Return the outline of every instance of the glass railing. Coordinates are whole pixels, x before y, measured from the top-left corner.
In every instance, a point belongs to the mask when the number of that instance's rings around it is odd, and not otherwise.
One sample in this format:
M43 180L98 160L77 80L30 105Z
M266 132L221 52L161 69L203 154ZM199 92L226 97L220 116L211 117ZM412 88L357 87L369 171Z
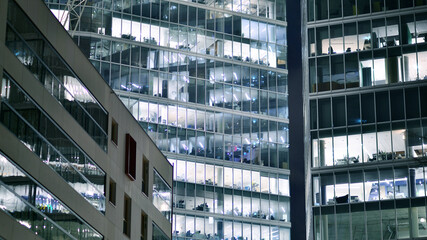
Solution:
M171 210L172 206L171 201L172 190L159 174L154 169L153 174L153 203L156 208L169 220L171 220Z
M73 212L55 197L47 191L38 183L17 167L8 159L0 153L0 167L2 170L0 173L0 208L18 222L32 231L37 235L44 239L102 239L103 236L82 220Z
M103 193L105 184L105 173L62 132L34 103L30 101L28 96L26 96L20 88L5 75L1 83L1 91L0 122L6 127L29 149L34 153L46 164L60 175L66 182L86 199L91 204L101 212L105 212L105 197Z
M77 76L73 73L56 51L52 48L48 42L40 33L23 12L10 0L9 5L6 45L10 50L33 75L41 82L51 95L55 97L73 117L97 143L104 151L107 151L108 141L108 114L80 81Z
M167 240L169 239L165 233L153 222L153 235L152 239L155 240Z

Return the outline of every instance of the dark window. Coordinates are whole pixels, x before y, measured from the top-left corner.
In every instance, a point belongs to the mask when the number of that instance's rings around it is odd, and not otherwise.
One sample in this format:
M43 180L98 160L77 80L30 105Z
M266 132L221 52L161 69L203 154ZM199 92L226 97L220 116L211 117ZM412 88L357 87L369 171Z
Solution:
M316 28L316 45L317 55L326 55L328 54L329 46L329 38L328 27L319 27L321 28Z
M386 0L386 9L389 10L393 10L398 8L398 1L394 0Z
M325 91L329 91L330 89L330 81L329 62L329 57L321 57L323 58L318 58L317 77L318 87L318 91L320 92Z
M333 126L335 127L344 126L346 125L345 112L345 98L343 97L335 97L337 98L333 98Z
M410 26L414 23L414 16L412 15L404 15L406 16L401 16L401 30L401 44L405 45L406 44L413 44L415 40L413 37ZM407 0L403 0L403 2L410 2ZM413 52L412 48L409 52ZM401 7L402 9L402 4Z
M317 91L316 88L316 71L315 58L311 58L313 59L309 59L309 73L310 89L309 88L310 93L316 92Z
M148 239L147 234L147 229L148 221L147 214L145 212L141 212L141 240L146 240Z
M205 28L205 26L206 10L204 9L199 8L198 11L197 19L198 18L197 26L201 28Z
M408 139L409 155L411 157L421 157L422 155L421 151L422 139L422 133L420 124L419 120L413 120L407 122Z
M129 135L131 134L126 134L126 141L125 160L125 172L128 177L133 181L136 179L136 141Z
M330 26L330 37L331 39L329 51L330 54L341 53L343 53L344 44L343 37L343 28L342 24L337 24L339 25L334 25Z
M317 129L317 105L316 100L311 100L310 103L310 115L311 129Z
M384 11L384 0L372 0L372 12L377 12Z
M411 0L400 0L400 8L405 8L412 7L413 5L413 1Z
M373 93L367 93L369 94L364 94L361 96L361 100L362 118L361 122L364 123L372 123L375 121L374 102L374 97Z
M140 64L140 47L138 46L132 46L131 53L131 65L135 66L139 66Z
M334 18L341 17L342 15L341 0L329 0L329 12L330 18Z
M196 22L197 20L196 16L197 12L197 8L189 6L188 13L189 11L189 20L188 24L191 26L196 26Z
M421 87L420 90L421 109L421 113L422 117L427 117L427 87Z
M142 190L145 195L148 196L148 192L149 170L149 163L148 159L144 158L146 157L144 155L143 160L142 183Z
M185 5L178 5L180 6L179 9L179 23L182 24L186 25L187 23L187 6Z
M359 71L358 64L357 53L353 53L351 54L346 54L345 57L345 72L346 84L346 88L350 88L359 87Z
M196 79L194 78L189 78L188 87L188 101L191 102L196 103ZM184 86L180 89L181 95L182 93L184 97L185 95L185 87Z
M125 193L124 200L124 205L123 224L123 232L126 236L130 237L131 227L131 198L127 195Z
M113 141L117 146L118 144L118 126L117 122L113 119L112 118L111 133L111 141Z
M114 205L116 205L116 182L114 182L110 177L109 190L109 202L113 204Z
M349 16L356 15L356 5L355 0L343 0L343 10L344 16Z
M169 2L162 2L161 5L161 20L165 21L169 21Z
M320 20L327 19L328 17L328 8L327 1L325 0L317 0L316 3L316 8L317 12L316 16L316 20Z
M170 3L169 13L170 18L169 18L171 22L176 23L178 23L178 4L174 3ZM143 8L144 10L144 7Z
M377 122L389 121L390 120L389 113L389 101L388 92L386 91L382 92L377 92L376 95L376 112Z
M357 3L358 14L362 14L369 13L370 11L370 5L369 0L358 0ZM406 1L408 0L403 0Z
M315 33L314 28L309 28L308 31L308 36L309 52L308 50L309 56L315 56L316 52L315 45L316 47L315 42Z
M354 125L359 124L361 123L360 116L360 110L359 95L351 95L347 97L347 119L348 125Z
M404 104L403 93L402 89L398 89L400 90L394 90L390 92L391 110L391 116L392 120L399 120L404 119Z
M327 128L331 127L331 108L330 99L328 98L326 99L320 99L318 103L319 105L319 112L318 110L319 118L319 128Z
M419 116L419 105L418 88L411 88L405 90L405 94L406 112L406 116L408 119L413 118L418 118Z
M345 88L344 87L344 68L343 55L339 55L335 56L331 56L331 76L332 86L332 90L341 89Z

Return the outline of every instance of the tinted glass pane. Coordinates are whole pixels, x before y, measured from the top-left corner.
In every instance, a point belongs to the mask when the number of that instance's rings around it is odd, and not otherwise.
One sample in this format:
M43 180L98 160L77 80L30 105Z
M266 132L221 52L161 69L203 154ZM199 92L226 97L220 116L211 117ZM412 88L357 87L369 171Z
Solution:
M386 6L387 10L393 10L398 8L398 1L394 0L386 0Z
M322 27L316 29L316 41L317 51L317 55L325 55L329 53L329 40L328 27Z
M317 129L317 104L315 100L311 100L310 103L310 123L311 129Z
M330 100L329 98L327 99L319 99L319 127L322 128L326 128L331 127L331 111Z
M375 121L374 104L374 97L372 93L367 93L369 94L363 94L361 99L362 105L361 103L362 114L362 118L361 122L364 123L372 123Z
M390 97L391 105L391 114L392 120L397 120L404 119L404 106L403 91L401 90L393 90L395 91L391 91L390 93L391 99Z
M315 58L311 58L313 59L309 59L309 70L310 88L310 93L315 92L317 91L316 86L316 71Z
M384 11L384 0L372 0L372 12L377 12Z
M359 71L357 53L351 53L353 54L349 54L345 55L345 71L346 87L348 88L359 87Z
M329 64L329 57L318 58L317 76L318 88L318 90L319 92L324 91L329 91L330 89L330 83Z
M316 20L321 20L326 19L328 18L328 14L327 1L323 0L317 0L316 3Z
M376 108L377 118L377 122L388 121L389 121L389 103L388 92L377 92L376 95Z
M351 125L360 124L360 111L359 106L360 108L359 101L359 95L350 95L352 96L347 96L347 119L348 125Z
M330 18L334 18L343 16L342 15L341 2L341 0L329 0L329 10Z
M358 0L357 5L358 10L358 14L362 14L369 13L370 11L370 7L369 0Z
M419 105L418 88L411 88L405 90L405 94L406 112L406 116L408 119L411 118L418 118L419 116Z
M343 41L343 35L342 24L338 24L340 25L335 25L330 27L330 48L329 50L330 54L341 53L343 53L344 42Z
M331 76L332 86L332 90L341 89L345 88L344 87L344 70L343 55L339 55L337 56L332 56L331 59Z
M345 126L346 122L345 117L345 98L343 97L336 97L338 98L333 98L333 119L334 127L343 126Z
M421 105L421 113L422 117L427 117L427 87L421 87L420 89Z
M356 5L355 0L344 0L343 3L343 10L344 16L348 16L355 15L356 13Z
M411 0L400 0L400 8L405 8L412 7L413 5L413 1Z

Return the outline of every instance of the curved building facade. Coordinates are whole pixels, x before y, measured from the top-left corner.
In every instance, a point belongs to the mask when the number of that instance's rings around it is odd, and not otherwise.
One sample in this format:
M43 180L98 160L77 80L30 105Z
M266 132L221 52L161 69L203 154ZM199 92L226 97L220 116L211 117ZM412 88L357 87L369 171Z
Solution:
M87 57L174 166L173 207L173 226L172 235L174 239L290 239L289 172L287 53L285 6L285 0L204 1L149 0L91 0L85 6L77 9L81 14L80 24L76 25L76 21L63 22ZM59 20L66 10L65 1L48 0L47 4Z

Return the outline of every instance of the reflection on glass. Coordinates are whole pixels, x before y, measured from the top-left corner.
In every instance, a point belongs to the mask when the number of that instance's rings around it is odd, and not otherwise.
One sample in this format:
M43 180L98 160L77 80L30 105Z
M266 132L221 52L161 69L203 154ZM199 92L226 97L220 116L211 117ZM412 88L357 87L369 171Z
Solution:
M0 115L0 119L3 125L19 138L26 147L37 155L40 159L57 173L99 211L105 211L105 198L104 194L105 174L95 163L92 159L83 152L56 123L52 121L48 115L40 109L25 92L22 91L8 75L5 75L1 83L2 87L0 90L2 101Z
M355 172L350 172L350 203L364 202L364 186L363 188L364 183L363 176L363 172L359 171Z
M153 203L154 205L166 218L167 219L171 221L172 195L172 193L171 188L158 173L155 169L153 172Z
M70 238L85 239L103 239L102 235L95 230L82 220L56 197L47 191L39 184L2 154L0 154L0 169L2 169L0 176L0 200L2 204L2 210L6 212L20 223L41 237L45 238L66 239Z
M365 201L375 201L379 200L379 189L378 178L378 174L376 170L372 171L365 171Z

